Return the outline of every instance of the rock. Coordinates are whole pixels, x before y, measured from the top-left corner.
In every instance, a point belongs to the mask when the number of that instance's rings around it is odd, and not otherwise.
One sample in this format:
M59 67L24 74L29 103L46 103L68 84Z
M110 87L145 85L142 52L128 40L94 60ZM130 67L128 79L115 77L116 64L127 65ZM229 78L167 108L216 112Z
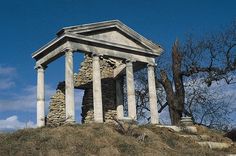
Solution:
M225 134L225 137L227 137L231 139L232 141L236 141L236 128L233 129Z

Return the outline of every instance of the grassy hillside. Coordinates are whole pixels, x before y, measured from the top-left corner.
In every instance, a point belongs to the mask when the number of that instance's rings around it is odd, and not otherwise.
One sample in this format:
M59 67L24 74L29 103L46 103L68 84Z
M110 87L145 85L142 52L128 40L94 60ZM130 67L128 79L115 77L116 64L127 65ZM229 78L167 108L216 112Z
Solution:
M165 156L192 155L190 156L199 155L203 156L206 155L223 155L230 151L214 151L204 147L201 147L191 139L179 136L176 132L166 128L161 128L153 126L139 126L131 125L133 126L126 125L122 127L118 127L113 125L97 124L79 125L65 126L56 128L44 128L20 130L10 134L0 134L0 156L25 156L29 155L38 156L46 155L51 156L61 156L90 155L112 156L125 155L156 155Z

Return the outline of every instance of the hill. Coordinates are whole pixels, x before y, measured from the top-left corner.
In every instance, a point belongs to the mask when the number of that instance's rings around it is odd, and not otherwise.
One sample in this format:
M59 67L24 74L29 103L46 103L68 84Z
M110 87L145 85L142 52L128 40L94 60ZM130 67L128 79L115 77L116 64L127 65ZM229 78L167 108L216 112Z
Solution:
M112 156L127 155L152 155L169 156L192 155L190 156L199 155L203 156L206 155L225 155L229 153L236 153L235 143L231 148L218 150L213 150L207 147L202 147L191 137L185 137L182 132L176 132L170 129L153 126L140 126L127 124L125 125L90 124L85 124L83 125L70 125L54 128L48 128L48 127L33 129L26 129L17 131L17 132L5 134L0 134L0 156L26 156L30 155L37 156L61 156L90 155ZM229 139L222 137L221 133L208 130L199 126L199 133L208 133L208 136L216 141L232 143Z

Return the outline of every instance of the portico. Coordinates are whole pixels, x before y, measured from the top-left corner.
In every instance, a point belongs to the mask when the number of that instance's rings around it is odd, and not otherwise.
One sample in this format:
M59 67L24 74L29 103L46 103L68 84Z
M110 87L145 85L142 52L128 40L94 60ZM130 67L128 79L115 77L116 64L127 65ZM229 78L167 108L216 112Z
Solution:
M38 75L37 84L37 122L38 128L45 125L44 117L45 119L44 75L46 67L53 61L60 57L65 56L65 100L66 122L72 123L75 122L74 76L73 63L73 53L84 53L92 58L92 80L93 104L94 122L100 123L104 122L104 116L101 79L100 61L104 58L112 60L114 63L112 79L114 79L116 84L114 89L116 92L117 118L121 120L124 116L123 109L123 95L121 83L123 83L120 77L126 75L128 110L128 117L134 120L137 119L135 98L134 75L134 71L144 68L148 68L148 80L151 117L151 123L155 124L159 123L159 118L157 108L157 102L155 80L155 58L159 56L163 50L160 46L148 40L131 29L118 20L111 21L108 21L62 28L62 30L57 33L57 37L34 53L31 55L36 61L35 69L36 67Z

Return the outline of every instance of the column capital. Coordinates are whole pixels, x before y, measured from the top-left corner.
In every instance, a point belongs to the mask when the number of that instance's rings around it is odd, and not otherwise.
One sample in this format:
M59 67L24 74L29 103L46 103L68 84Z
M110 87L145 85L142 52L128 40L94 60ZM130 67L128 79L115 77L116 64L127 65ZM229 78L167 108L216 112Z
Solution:
M72 55L73 53L73 49L71 48L66 48L62 51L65 52L66 55Z
M148 62L147 67L156 67L158 65L155 63L149 63Z
M96 56L100 58L104 57L103 56L103 54L101 54L93 52L91 56L93 57L97 57Z
M134 60L128 59L124 61L126 62L126 67L133 66L133 62L136 62Z
M102 54L94 53L93 52L91 56L93 57L91 58L95 58L103 60L104 59Z
M34 69L39 70L44 70L48 67L46 66L40 65L36 65L34 68Z
M131 59L127 59L126 58L125 63L130 63L137 62L135 60Z

